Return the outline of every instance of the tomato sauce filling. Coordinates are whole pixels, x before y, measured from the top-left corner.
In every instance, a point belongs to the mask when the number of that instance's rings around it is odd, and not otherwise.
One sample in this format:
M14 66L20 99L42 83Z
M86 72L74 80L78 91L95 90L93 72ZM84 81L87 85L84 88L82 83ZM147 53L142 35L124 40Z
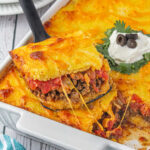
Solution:
M99 70L93 71L91 69L87 71L87 76L84 74L86 74L85 72L83 73L78 73L72 74L70 75L72 79L77 80L79 79L86 82L87 84L91 84L96 92L98 92L99 91L96 85L95 80L97 78L101 78L103 80L107 81L109 78L109 76L107 72L103 70ZM61 78L59 77L60 78L51 79L47 81L43 81L35 80L32 79L28 81L28 84L31 90L37 90L35 89L39 88L43 94L47 94L49 92L53 90L55 90L61 87L61 80L62 78L62 81L64 77L62 76Z

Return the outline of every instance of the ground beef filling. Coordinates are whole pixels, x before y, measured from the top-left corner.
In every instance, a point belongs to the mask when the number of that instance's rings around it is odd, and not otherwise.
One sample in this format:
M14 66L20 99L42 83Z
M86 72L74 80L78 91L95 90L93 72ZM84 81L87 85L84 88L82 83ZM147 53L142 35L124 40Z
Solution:
M93 95L99 92L100 92L102 84L104 84L104 79L101 77L96 77L96 73L90 70L88 70L88 71L80 73L72 74L67 76L72 82L74 85L82 95L83 96L88 96ZM55 101L62 100L67 100L66 97L63 92L62 87L58 88L59 89L49 91L47 94L43 94L39 88L36 88L36 90L32 90L32 93L41 98L46 100L47 101L51 100ZM78 92L73 88L71 89L66 89L66 91L69 97L73 103L76 103L80 101L80 96ZM92 80L93 81L88 84L90 85L88 85L84 78L85 73L89 74L89 76L91 76Z

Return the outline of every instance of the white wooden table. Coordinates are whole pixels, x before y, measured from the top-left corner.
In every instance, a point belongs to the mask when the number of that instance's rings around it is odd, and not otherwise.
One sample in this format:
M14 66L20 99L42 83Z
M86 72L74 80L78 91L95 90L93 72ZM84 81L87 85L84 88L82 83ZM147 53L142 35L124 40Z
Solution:
M0 64L8 54L8 51L14 48L23 37L28 32L29 28L28 24L24 15L15 15L11 16L4 16L0 17ZM26 149L27 150L57 150L55 147L41 143L38 142L24 136L20 135L11 129L10 129L7 127L6 127L0 123L0 133L6 134L13 138L14 138L23 145ZM38 11L40 16L51 6L49 5L39 10Z

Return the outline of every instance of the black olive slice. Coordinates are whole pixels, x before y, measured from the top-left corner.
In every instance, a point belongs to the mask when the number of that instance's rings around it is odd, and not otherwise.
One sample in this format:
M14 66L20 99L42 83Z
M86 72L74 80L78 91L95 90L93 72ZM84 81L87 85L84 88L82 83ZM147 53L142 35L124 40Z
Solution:
M133 39L129 39L127 42L127 46L130 48L136 48L137 44L137 42Z
M117 36L116 42L118 42L116 43L122 46L125 46L127 43L127 39L124 35L120 34Z
M134 39L134 40L138 39L138 34L126 34L126 38L129 39Z

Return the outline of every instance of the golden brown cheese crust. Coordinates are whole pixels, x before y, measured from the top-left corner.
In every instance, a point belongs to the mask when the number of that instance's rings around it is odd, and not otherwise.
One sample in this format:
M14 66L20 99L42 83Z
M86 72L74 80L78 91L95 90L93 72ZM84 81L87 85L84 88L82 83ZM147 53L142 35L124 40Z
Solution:
M111 102L114 100L117 95L117 92L115 88L106 96L97 101L93 103L92 102L92 106L89 106L90 112L84 107L81 109L74 110L75 114L75 116L72 110L66 110L58 111L54 112L43 107L39 101L30 91L27 87L25 81L20 77L20 73L13 67L4 78L4 79L0 81L0 101L6 103L13 105L26 110L37 114L54 120L60 122L64 123L69 125L87 132L92 133L93 123L97 120L101 118L104 112L107 112L110 116L109 120L114 120L114 115L112 112L112 106ZM78 123L76 119L76 117L78 119Z
M35 80L46 81L53 78L59 77L65 74L75 73L80 71L84 71L90 68L91 67L94 69L100 70L103 65L103 59L104 59L102 55L98 53L96 49L92 43L92 41L87 38L76 37L60 38L54 37L38 43L31 43L25 46L16 49L10 52L14 62L17 67L22 73L26 77L28 77ZM110 69L108 67L106 71Z
M71 33L78 31L82 31L89 37L93 39L98 42L102 42L100 39L104 38L104 32L108 29L112 28L115 25L113 25L116 20L122 20L128 24L126 25L131 25L132 28L140 31L144 31L144 33L150 33L150 19L149 14L150 16L150 11L149 7L150 5L150 1L148 0L70 0L68 4L64 7L49 21L45 23L45 27L48 33L53 36L65 36L69 33L73 34Z
M52 19L45 23L45 27L47 31L50 35L65 36L69 33L74 33L78 31L82 31L85 34L90 38L96 42L102 43L101 39L105 37L105 31L113 27L116 20L124 21L128 25L130 25L133 29L137 30L142 31L146 34L150 34L150 19L149 14L150 16L150 10L149 8L150 4L149 0L111 0L70 0L70 2L57 13ZM138 95L147 105L150 103L150 93L149 95L150 87L149 75L150 73L150 64L146 64L143 68L142 67L138 73L129 75L120 74L119 72L112 71L111 75L114 81L117 85L117 88L123 92L126 97L130 97L134 94ZM95 21L90 21L93 19Z

